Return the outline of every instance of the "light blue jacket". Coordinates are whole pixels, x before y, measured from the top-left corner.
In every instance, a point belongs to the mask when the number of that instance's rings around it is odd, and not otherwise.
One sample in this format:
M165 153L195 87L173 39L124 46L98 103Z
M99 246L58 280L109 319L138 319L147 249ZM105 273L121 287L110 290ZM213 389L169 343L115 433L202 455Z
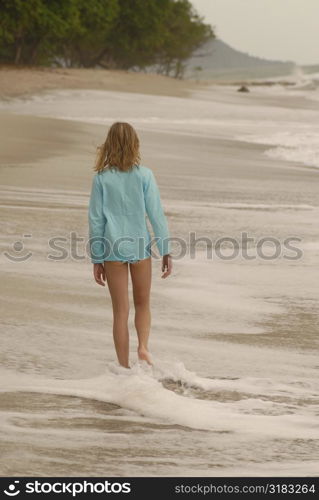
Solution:
M117 261L135 261L144 259L149 257L155 240L160 256L170 253L169 231L167 221L162 207L159 190L153 172L145 166L135 166L132 170L123 172L115 168L108 168L102 172L95 175L93 179L89 207L89 246L91 262L100 264L106 260ZM152 240L146 221L146 213L152 226L155 238Z

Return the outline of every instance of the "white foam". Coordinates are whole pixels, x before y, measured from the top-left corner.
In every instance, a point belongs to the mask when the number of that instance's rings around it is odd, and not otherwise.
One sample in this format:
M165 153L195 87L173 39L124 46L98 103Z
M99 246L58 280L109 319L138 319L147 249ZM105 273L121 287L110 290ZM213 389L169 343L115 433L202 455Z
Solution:
M298 161L310 166L319 167L318 114L316 110L280 106L280 97L310 97L314 101L319 100L319 92L295 88L286 89L281 86L273 88L253 88L252 99L248 95L246 100L235 91L234 87L224 87L212 86L188 98L135 94L124 92L89 90L58 90L27 98L18 98L0 103L0 108L14 113L25 114L106 125L110 124L120 119L131 123L140 130L206 137L233 139L278 146L267 154L272 157L292 161ZM264 104L262 98L272 96L278 99L278 104L270 103ZM297 78L296 83L302 84L310 81L308 77L302 80ZM253 97L261 97L260 103ZM206 97L202 98L203 92Z
M319 127L315 128L314 126L309 126L309 130L305 130L304 127L300 127L300 130L292 130L279 131L271 134L243 135L237 137L241 140L268 145L276 145L278 146L267 150L266 153L269 157L283 159L289 161L300 162L310 166L319 168Z
M178 379L189 384L216 389L216 383L208 379L199 378L193 373L189 372L181 365L172 368L166 373L167 367L159 366L160 375L156 376L156 370L136 364L129 370L111 363L105 373L99 376L87 379L69 380L56 380L20 375L6 373L5 382L0 391L18 391L41 392L49 394L66 395L94 399L99 401L112 403L136 412L147 417L159 419L167 423L216 432L229 432L248 437L258 435L258 439L270 437L293 438L319 438L319 428L316 416L305 413L291 413L283 408L279 415L254 413L253 410L270 405L266 402L253 400L243 403L241 401L223 402L185 397L163 387L160 379L172 377L172 371Z
M206 391L224 391L222 390L241 392L253 395L284 396L303 396L308 398L317 400L319 391L319 382L317 381L300 383L300 385L286 382L280 382L274 379L253 377L244 377L233 379L222 379L218 378L214 379L202 377L198 376L195 372L187 370L182 362L177 362L173 364L162 362L154 368L157 378L161 380L168 378L176 381L180 381L192 387L197 387Z

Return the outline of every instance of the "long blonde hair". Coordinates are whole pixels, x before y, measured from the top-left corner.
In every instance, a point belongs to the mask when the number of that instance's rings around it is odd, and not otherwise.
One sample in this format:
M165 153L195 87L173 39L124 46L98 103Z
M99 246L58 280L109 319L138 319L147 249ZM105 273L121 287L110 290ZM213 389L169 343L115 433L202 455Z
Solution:
M140 165L139 140L138 136L134 128L129 123L123 122L114 122L108 132L105 142L97 148L97 156L94 171L101 172L108 167L115 167L123 171L128 171L134 166Z

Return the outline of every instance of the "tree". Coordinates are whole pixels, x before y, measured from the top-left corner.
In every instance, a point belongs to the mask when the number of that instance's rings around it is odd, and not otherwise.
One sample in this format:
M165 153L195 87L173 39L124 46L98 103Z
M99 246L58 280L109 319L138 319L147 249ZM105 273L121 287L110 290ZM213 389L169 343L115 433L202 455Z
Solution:
M0 24L2 47L1 54L2 58L10 60L16 64L33 64L38 62L42 56L42 62L49 62L51 55L55 53L57 42L64 37L71 24L76 12L74 6L74 0L0 0L1 18Z
M98 66L126 69L144 69L156 65L159 72L179 78L183 76L186 61L195 49L201 45L209 38L214 36L213 31L194 10L189 0L0 0L1 17L0 22L0 60L17 64L42 64L46 65L59 64L78 67L93 67Z
M108 57L110 61L115 61L118 68L129 69L135 67L141 69L153 63L157 53L160 48L163 37L163 26L166 12L172 0L119 0L119 10L108 39L108 45L109 49L107 53L106 62Z
M1 16L0 21L1 53L2 57L10 59L16 64L19 64L26 41L27 34L33 29L35 18L35 14L39 8L40 0L31 0L28 4L22 0L0 0L0 4Z
M210 25L204 24L202 19L193 8L192 4L187 0L176 0L170 2L169 8L166 12L165 27L163 42L158 57L158 64L161 72L167 75L173 74L175 78L182 78L185 67L185 62L191 55L194 51L209 39L215 37L214 33Z
M76 22L72 25L70 25L65 38L61 44L61 52L66 61L72 66L93 67L99 64L109 50L109 45L108 38L114 22L119 10L118 0L75 0L74 3L76 7Z
M199 80L199 76L200 74L203 70L202 66L201 66L197 65L199 66L194 66L193 68L197 83Z

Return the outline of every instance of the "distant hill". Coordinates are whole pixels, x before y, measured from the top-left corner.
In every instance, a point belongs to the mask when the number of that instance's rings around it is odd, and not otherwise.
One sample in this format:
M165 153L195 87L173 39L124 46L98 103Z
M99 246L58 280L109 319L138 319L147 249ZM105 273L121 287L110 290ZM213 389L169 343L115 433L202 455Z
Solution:
M306 65L300 67L303 69L304 73L319 73L319 64L315 64L317 65Z
M193 56L187 61L187 69L185 73L185 78L211 79L234 80L252 78L264 78L280 76L289 74L295 66L295 62L289 61L269 60L254 56L248 54L235 49L219 39L215 39L208 42L195 52ZM201 67L201 70L194 68Z

